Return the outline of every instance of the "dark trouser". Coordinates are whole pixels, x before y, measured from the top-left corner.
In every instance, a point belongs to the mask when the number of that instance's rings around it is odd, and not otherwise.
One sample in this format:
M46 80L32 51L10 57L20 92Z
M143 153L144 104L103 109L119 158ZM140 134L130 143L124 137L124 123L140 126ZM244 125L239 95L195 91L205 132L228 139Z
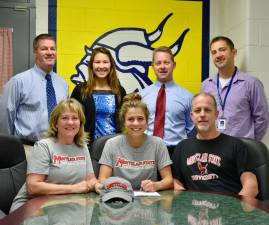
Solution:
M172 158L173 153L176 146L167 146L167 147L169 154L170 158Z
M176 146L165 146L167 147L170 158L172 158L172 156L174 149ZM161 177L159 172L159 170L157 174L158 180L161 180Z

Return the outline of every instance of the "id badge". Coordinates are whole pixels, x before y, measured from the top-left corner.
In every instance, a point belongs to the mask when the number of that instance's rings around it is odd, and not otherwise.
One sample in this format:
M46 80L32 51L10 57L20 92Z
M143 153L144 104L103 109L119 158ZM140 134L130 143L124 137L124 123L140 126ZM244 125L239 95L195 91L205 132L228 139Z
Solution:
M217 128L220 130L225 130L226 128L226 122L227 122L225 118L220 118L219 120L218 118L217 124Z

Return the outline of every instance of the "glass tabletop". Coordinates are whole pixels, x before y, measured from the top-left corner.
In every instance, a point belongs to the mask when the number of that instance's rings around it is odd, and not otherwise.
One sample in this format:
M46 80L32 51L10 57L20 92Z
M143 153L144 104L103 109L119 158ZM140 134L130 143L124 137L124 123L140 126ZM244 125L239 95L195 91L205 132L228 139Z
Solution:
M6 224L20 224L26 225L59 224L90 224L94 225L103 224L126 224L130 225L134 224L138 225L167 224L193 224L206 225L235 224L239 225L244 224L269 224L269 214L265 211L251 204L232 196L223 195L211 193L184 191L185 192L163 191L160 197L135 197L134 201L130 203L104 203L100 201L100 196L94 193L71 195L65 195L49 196L38 199L34 199L8 216L14 220L5 220ZM14 217L18 218L15 221Z

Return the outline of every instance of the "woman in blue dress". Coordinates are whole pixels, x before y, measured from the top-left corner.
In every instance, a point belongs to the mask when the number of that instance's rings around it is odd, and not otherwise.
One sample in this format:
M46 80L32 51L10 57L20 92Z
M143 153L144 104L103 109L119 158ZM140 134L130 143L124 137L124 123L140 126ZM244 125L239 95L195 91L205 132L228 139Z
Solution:
M93 141L99 137L112 134L118 133L120 132L120 128L118 120L118 112L121 106L122 100L126 93L123 87L121 86L117 77L115 62L109 50L108 49L101 47L93 49L88 66L88 80L85 82L76 86L72 92L71 97L77 99L83 106L86 118L85 131L90 133L90 139L89 146Z

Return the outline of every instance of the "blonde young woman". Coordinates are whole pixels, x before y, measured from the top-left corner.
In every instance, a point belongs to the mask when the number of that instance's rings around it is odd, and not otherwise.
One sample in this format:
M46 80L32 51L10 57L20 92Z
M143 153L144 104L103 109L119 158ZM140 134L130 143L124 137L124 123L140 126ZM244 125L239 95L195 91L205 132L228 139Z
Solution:
M93 49L88 66L88 79L85 83L80 84L75 87L71 96L79 101L83 105L86 119L85 127L85 131L90 133L90 142L89 144L99 137L120 132L120 126L118 126L119 122L117 121L118 117L118 112L122 102L122 99L126 94L125 90L120 84L116 74L116 68L114 60L110 52L105 48L100 47Z
M50 118L48 131L46 135L46 138L42 139L35 144L28 158L27 173L26 183L23 185L18 194L13 201L11 212L17 208L33 197L43 195L78 193L86 193L94 190L94 186L96 182L89 153L87 146L88 140L84 131L85 117L80 103L74 99L67 99L58 104L53 111Z
M122 107L120 111L120 117L123 130L124 133L108 140L105 146L99 163L101 164L99 176L99 180L101 183L110 176L118 176L126 179L130 181L134 190L157 191L171 188L173 182L170 165L172 164L166 147L161 138L157 137L149 136L144 133L147 127L149 112L146 105L141 100L141 95L134 93L125 96L124 98ZM96 191L99 192L102 186L99 182L96 186ZM162 179L158 180L158 171Z

